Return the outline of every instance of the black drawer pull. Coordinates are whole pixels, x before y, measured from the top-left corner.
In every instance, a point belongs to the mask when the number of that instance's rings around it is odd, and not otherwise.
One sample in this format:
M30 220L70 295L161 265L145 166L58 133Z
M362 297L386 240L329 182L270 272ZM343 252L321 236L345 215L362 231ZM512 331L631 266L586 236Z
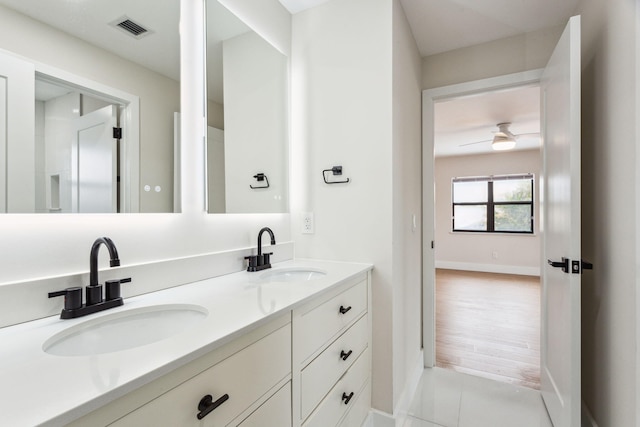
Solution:
M343 402L344 400L345 405L349 403L349 402L352 398L354 396L354 392L352 392L348 395L345 393L343 393L342 398Z
M344 306L340 306L339 312L341 313L339 314L345 314L353 308L350 306L345 308Z
M346 352L343 350L342 349L340 356L344 362L345 361L346 361L352 353L353 351L351 350L347 352Z
M229 394L225 394L214 402L211 395L207 395L203 397L200 401L198 405L198 410L201 411L197 414L197 418L200 420L202 419L229 399Z

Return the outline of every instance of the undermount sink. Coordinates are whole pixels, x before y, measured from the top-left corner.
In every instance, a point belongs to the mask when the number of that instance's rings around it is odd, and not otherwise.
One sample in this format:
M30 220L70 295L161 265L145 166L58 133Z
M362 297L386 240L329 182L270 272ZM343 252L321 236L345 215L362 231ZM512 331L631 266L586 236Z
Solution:
M271 282L294 282L301 281L299 282L315 280L325 276L327 272L317 269L298 267L290 268L275 269L264 273L260 276L261 280Z
M180 333L195 325L206 318L208 313L205 308L197 305L177 304L169 304L130 309L86 321L80 324L68 328L50 337L43 345L43 350L47 353L60 356L84 356L108 353L129 349L153 343Z

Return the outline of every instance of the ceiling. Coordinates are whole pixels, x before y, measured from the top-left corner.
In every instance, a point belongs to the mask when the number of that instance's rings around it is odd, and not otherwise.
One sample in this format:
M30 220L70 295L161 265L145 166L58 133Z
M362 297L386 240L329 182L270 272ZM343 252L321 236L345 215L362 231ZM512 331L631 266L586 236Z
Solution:
M565 24L575 11L579 0L400 0L406 14L421 55L426 56L474 45L549 27ZM292 14L325 3L330 0L279 0Z
M432 0L399 0L403 6L422 57L500 39L549 27L565 24L575 11L579 0Z
M179 17L180 13L179 0L162 0L160 8L157 0L93 0L89 1L49 0L0 0L0 4L15 10L120 56L151 69L175 80L179 80ZM138 39L108 24L124 16L149 29L149 35Z
M434 110L434 125L435 156L471 155L492 152L491 143L497 128L497 123L508 122L512 123L509 130L517 136L515 150L537 149L540 145L540 90L538 86L529 86L508 89L436 102Z

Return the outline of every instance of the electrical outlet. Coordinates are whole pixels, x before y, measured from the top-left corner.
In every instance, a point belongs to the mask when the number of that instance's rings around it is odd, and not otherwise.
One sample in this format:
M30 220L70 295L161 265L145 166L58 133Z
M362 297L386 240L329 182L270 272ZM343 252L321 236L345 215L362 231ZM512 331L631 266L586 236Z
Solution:
M314 234L314 216L313 212L305 212L304 214L303 212L302 223L303 223L302 228L302 233L305 234Z
M494 250L492 253L492 258L497 260L498 258L498 251Z

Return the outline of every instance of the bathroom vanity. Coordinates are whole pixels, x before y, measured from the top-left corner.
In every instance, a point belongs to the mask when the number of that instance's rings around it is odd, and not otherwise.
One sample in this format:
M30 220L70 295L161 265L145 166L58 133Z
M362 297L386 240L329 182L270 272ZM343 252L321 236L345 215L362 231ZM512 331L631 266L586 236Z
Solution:
M79 319L64 320L52 317L0 329L1 355L0 411L3 425L137 426L143 425L288 426L361 426L370 408L370 348L371 344L370 287L371 265L347 263L308 261L285 261L264 272L239 272L126 299L124 306ZM103 330L122 327L117 333L125 336L103 347L86 344L86 334L102 337ZM163 319L176 318L163 334Z

